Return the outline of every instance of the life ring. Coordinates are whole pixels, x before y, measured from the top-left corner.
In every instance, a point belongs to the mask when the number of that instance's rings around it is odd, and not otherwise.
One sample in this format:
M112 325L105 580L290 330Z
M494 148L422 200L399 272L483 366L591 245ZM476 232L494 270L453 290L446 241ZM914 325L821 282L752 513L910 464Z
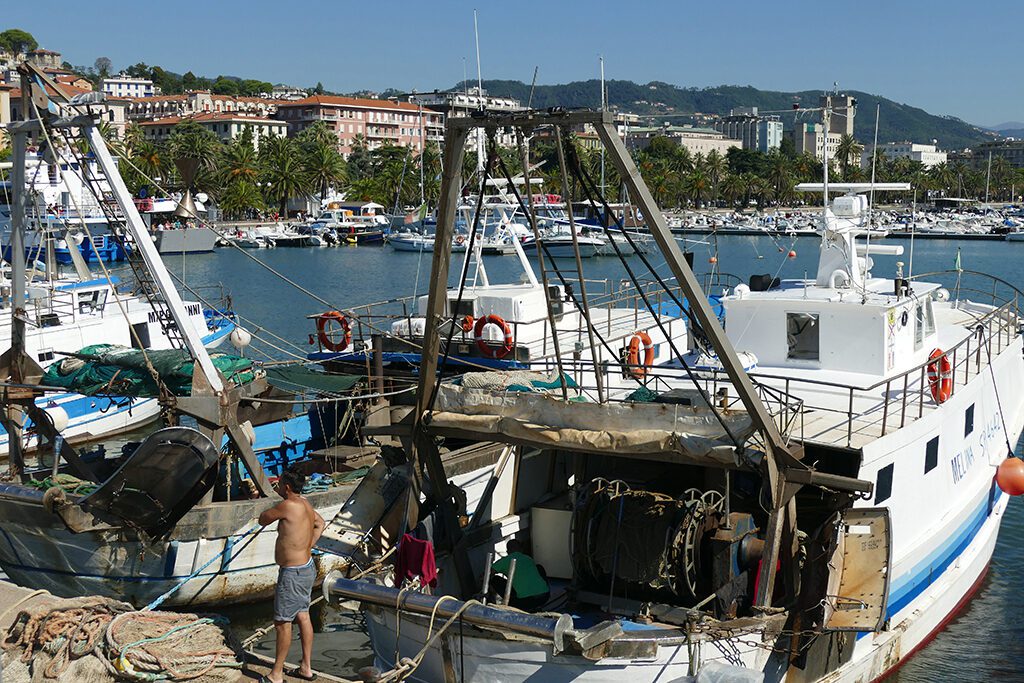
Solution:
M461 246L465 243L466 239L464 235L460 234L456 236L455 241L456 245Z
M474 317L471 315L467 315L462 318L461 324L461 328L463 332L468 333L474 330Z
M317 318L317 337L321 346L333 352L340 352L345 350L351 342L352 337L351 330L351 326L347 318L341 313L337 311L331 311L320 314ZM341 341L335 342L329 329L332 321L337 322L340 326L343 333Z
M654 345L649 335L643 331L636 331L629 341L627 356L628 371L631 376L637 379L641 379L645 377L653 364L655 353ZM644 353L643 363L641 364L639 356L641 344L643 345Z
M930 392L936 403L941 404L948 400L953 394L953 380L951 363L943 350L936 348L930 354L927 369Z
M489 314L476 320L474 331L474 341L481 352L484 356L497 359L502 359L514 349L514 341L511 329L504 319L497 315ZM499 347L491 347L483 337L483 330L489 323L501 327L504 337L504 344Z

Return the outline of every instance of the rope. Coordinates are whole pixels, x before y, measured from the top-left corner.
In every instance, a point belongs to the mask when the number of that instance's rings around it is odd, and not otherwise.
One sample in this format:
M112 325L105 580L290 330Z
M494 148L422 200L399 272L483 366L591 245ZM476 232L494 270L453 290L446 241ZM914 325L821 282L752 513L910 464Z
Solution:
M434 642L443 635L454 622L459 619L470 606L483 604L476 600L470 600L463 603L459 608L441 627L436 633L431 636L436 618L437 608L446 600L458 600L452 596L440 596L432 611L427 634L428 638L425 644L413 658L402 658L393 669L385 673L377 680L381 683L387 683L391 681L398 681L406 679L418 668L429 649L433 646Z
M116 615L129 609L127 605L100 599L77 606L33 614L26 613L11 627L4 642L5 649L25 648L19 660L29 664L39 652L47 652L52 657L44 669L45 678L56 678L67 670L73 660L95 653L100 659L105 659L100 649L103 642L103 634Z
M41 480L32 479L27 482L27 485L38 490L47 491L53 488L57 488L67 493L78 495L88 495L100 487L92 482L86 481L72 475L64 473L59 473L51 477L47 477Z
M181 589L185 584L193 579L228 552L233 546L225 544L225 548L210 559L191 574L180 581L179 583L147 605L142 611L147 612L154 610L158 607L171 596ZM233 555L224 563L224 568L265 528L257 523L243 534L242 539L252 534L251 538Z

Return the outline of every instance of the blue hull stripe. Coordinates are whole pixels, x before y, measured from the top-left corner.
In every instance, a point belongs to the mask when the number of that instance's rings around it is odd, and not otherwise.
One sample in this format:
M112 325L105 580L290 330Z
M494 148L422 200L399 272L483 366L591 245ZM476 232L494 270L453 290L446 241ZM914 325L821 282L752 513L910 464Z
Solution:
M962 523L950 538L915 567L912 574L902 576L893 582L893 586L899 586L891 588L886 613L886 620L891 619L928 589L958 559L974 540L996 505L1005 494L996 488L996 494L983 500L969 518ZM869 632L862 632L856 637L861 638Z

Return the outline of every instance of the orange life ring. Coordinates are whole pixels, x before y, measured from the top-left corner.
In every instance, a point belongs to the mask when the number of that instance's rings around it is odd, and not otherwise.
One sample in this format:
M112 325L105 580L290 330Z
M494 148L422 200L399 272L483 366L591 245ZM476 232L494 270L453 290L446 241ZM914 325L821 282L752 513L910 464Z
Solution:
M943 350L936 348L931 353L927 367L929 386L931 394L936 403L941 404L948 400L953 395L953 380L951 363Z
M481 352L484 356L497 359L502 359L514 349L514 341L511 329L504 319L497 315L489 314L476 320L474 331L474 341ZM496 347L491 347L483 337L483 331L487 324L492 324L501 328L504 336L504 346Z
M456 245L460 246L464 244L466 239L464 235L460 234L456 236L455 241Z
M629 341L627 356L628 371L631 376L637 379L641 379L645 377L653 364L655 353L654 345L649 335L644 331L636 331ZM644 354L644 359L642 365L640 361L639 354L641 344L643 344Z
M328 311L320 315L316 318L317 322L317 337L319 342L322 347L334 352L340 352L345 350L351 342L352 337L351 326L347 318L341 313L337 311ZM343 333L341 341L339 342L334 341L330 329L332 321L339 324Z
M463 332L468 333L474 330L474 317L471 315L467 315L462 318L461 324L461 328Z

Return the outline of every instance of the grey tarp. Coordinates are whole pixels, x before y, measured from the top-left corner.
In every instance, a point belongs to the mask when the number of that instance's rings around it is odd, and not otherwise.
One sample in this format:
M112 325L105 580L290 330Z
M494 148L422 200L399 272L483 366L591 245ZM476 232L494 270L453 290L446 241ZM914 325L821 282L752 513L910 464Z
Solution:
M565 402L556 394L468 388L446 383L441 387L435 407L429 418L429 428L433 431L454 433L486 440L514 443L542 448L555 448L607 454L676 456L680 459L706 463L710 461L730 468L738 465L735 447L712 412L706 408L674 404ZM732 432L742 444L753 432L752 422L744 411L724 411L723 417Z

